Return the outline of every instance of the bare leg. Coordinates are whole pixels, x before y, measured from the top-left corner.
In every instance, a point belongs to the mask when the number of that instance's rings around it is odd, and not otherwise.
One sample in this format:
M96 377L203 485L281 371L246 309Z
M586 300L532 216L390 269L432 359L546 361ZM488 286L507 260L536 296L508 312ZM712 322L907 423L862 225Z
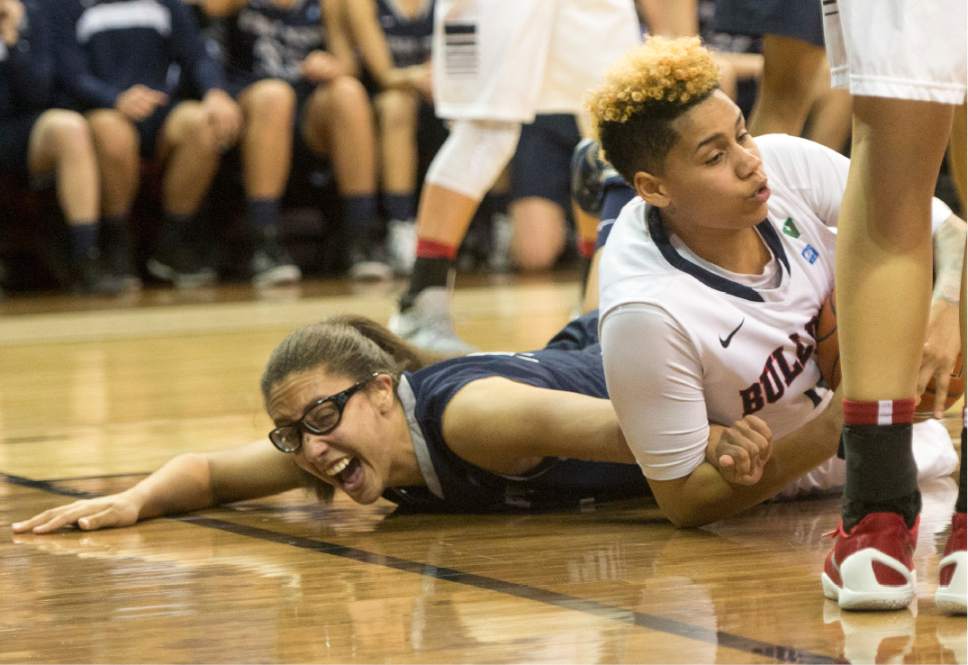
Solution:
M190 216L196 213L209 189L220 160L220 152L215 135L199 103L187 101L178 104L164 122L159 140L161 157L166 163L162 189L163 206L166 213L182 216Z
M417 118L419 99L412 93L396 90L389 90L378 95L374 101L379 120L380 140L380 163L383 189L387 194L413 195L415 189L417 154L416 134L417 130Z
M777 132L799 136L814 98L814 84L824 61L824 49L797 38L774 35L765 35L763 41L764 67L759 94L750 117L749 129L754 136Z
M129 212L140 182L139 137L132 123L116 111L103 109L94 111L88 114L88 120L93 134L100 172L102 192L102 209L105 217L116 218L125 217Z
M952 107L904 100L858 97L854 99L852 162L842 206L837 251L838 322L842 357L844 392L847 399L864 401L911 398L915 393L917 372L925 334L932 277L932 252L930 222L930 203L951 124Z
M249 198L276 199L282 195L288 177L291 162L293 117L295 106L295 93L289 84L281 80L267 79L255 83L244 90L239 98L245 119L242 141L243 168L246 193Z
M598 301L598 288L597 269L599 252L597 246L597 239L599 218L586 212L572 200L572 210L578 233L578 239L583 260L588 262L584 269L581 296L580 309L583 314L596 308Z
M422 189L417 215L418 234L420 238L452 246L458 246L465 236L480 201L436 184L428 183Z
M55 171L58 201L68 224L95 223L99 216L99 179L97 159L90 129L84 117L72 111L54 109L43 112L32 128L28 151L28 167L32 175Z
M597 308L599 304L598 286L599 282L598 276L598 272L601 256L601 249L595 251L590 263L587 281L581 304L581 313L587 313Z
M804 133L805 137L837 151L844 151L850 133L852 101L849 91L831 88L829 69L825 64L818 78L816 92L816 100L810 113L809 125Z
M307 103L309 105L302 131L309 147L318 154L328 154L331 158L339 191L344 196L373 195L376 189L375 140L372 115L366 93L359 81L350 77L340 77L316 90Z
M564 249L566 238L566 220L564 211L556 202L543 198L534 196L515 200L510 207L513 232L511 246L511 257L515 265L525 271L539 271L551 268Z

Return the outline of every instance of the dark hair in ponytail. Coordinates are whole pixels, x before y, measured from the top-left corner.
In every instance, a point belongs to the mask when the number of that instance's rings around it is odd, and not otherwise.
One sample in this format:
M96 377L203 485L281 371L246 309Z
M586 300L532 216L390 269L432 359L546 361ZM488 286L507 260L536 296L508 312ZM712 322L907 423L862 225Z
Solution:
M385 372L397 380L402 372L415 370L444 358L422 352L410 345L383 326L368 318L354 315L339 315L299 328L288 335L271 353L261 380L262 397L266 402L272 387L292 374L323 366L328 372L359 381L376 372Z

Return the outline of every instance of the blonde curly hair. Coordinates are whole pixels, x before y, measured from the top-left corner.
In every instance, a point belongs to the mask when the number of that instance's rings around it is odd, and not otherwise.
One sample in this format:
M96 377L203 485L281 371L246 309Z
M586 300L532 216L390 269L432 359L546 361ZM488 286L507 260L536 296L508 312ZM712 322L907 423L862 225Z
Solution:
M711 55L697 37L669 38L654 36L627 54L607 72L604 83L590 94L587 104L604 150L613 165L630 181L635 170L657 170L677 137L669 125L674 119L712 94L718 87L719 70Z

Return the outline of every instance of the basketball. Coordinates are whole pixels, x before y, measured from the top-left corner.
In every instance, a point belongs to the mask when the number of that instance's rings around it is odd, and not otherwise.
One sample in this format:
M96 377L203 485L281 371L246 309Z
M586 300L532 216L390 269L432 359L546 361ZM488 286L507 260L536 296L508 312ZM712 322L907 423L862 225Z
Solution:
M832 291L823 304L819 313L816 334L816 346L817 362L823 378L831 390L835 390L841 381L840 354L837 333L837 317L834 291ZM964 379L965 370L963 356L959 354L949 381L948 393L945 402L945 410L951 407L964 393L965 388ZM922 417L930 415L933 410L935 395L935 383L933 378L927 385L915 410Z
M832 290L824 302L819 313L816 334L816 350L817 362L822 376L831 390L836 390L841 380L840 356L837 332L837 319L835 299L835 292Z
M949 409L964 393L964 363L962 355L960 353L957 358L949 380L948 391L944 406L945 410ZM918 415L930 415L933 411L935 396L935 380L932 378L927 385L915 410Z

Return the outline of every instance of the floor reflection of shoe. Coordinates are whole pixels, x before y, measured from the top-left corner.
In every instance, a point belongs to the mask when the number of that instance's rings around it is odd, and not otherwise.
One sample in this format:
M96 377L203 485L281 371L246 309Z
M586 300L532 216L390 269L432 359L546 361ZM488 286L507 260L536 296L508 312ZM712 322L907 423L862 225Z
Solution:
M386 241L388 260L394 272L400 276L406 276L411 274L416 256L417 237L415 220L403 220L391 219L387 225L387 236Z
M270 236L262 239L254 251L249 264L251 277L253 285L257 287L268 287L294 283L300 281L302 276L301 271L285 250L274 237Z
M966 538L968 538L968 529L966 529L966 513L962 512L953 514L951 531L942 557L939 563L939 585L935 594L935 603L941 611L951 614L966 614L968 607L968 554L966 550Z
M842 611L835 603L824 603L823 620L825 624L840 623L844 639L843 656L848 663L903 663L905 658L913 651L916 632L916 613L911 607L892 612L872 614Z
M943 652L940 662L952 662L958 665L968 665L968 633L966 633L964 621L952 617L942 619L936 627L935 634L939 644L943 650L951 653L950 658Z
M418 348L435 353L448 356L465 355L477 350L459 338L454 330L450 314L450 293L446 287L431 287L420 292L411 307L395 314L389 322L389 329Z
M917 538L917 523L909 530L900 514L886 512L869 513L847 533L839 526L835 534L835 542L826 559L821 579L824 596L838 602L841 609L866 610L892 610L907 607L915 597L916 575L913 564L913 553Z

